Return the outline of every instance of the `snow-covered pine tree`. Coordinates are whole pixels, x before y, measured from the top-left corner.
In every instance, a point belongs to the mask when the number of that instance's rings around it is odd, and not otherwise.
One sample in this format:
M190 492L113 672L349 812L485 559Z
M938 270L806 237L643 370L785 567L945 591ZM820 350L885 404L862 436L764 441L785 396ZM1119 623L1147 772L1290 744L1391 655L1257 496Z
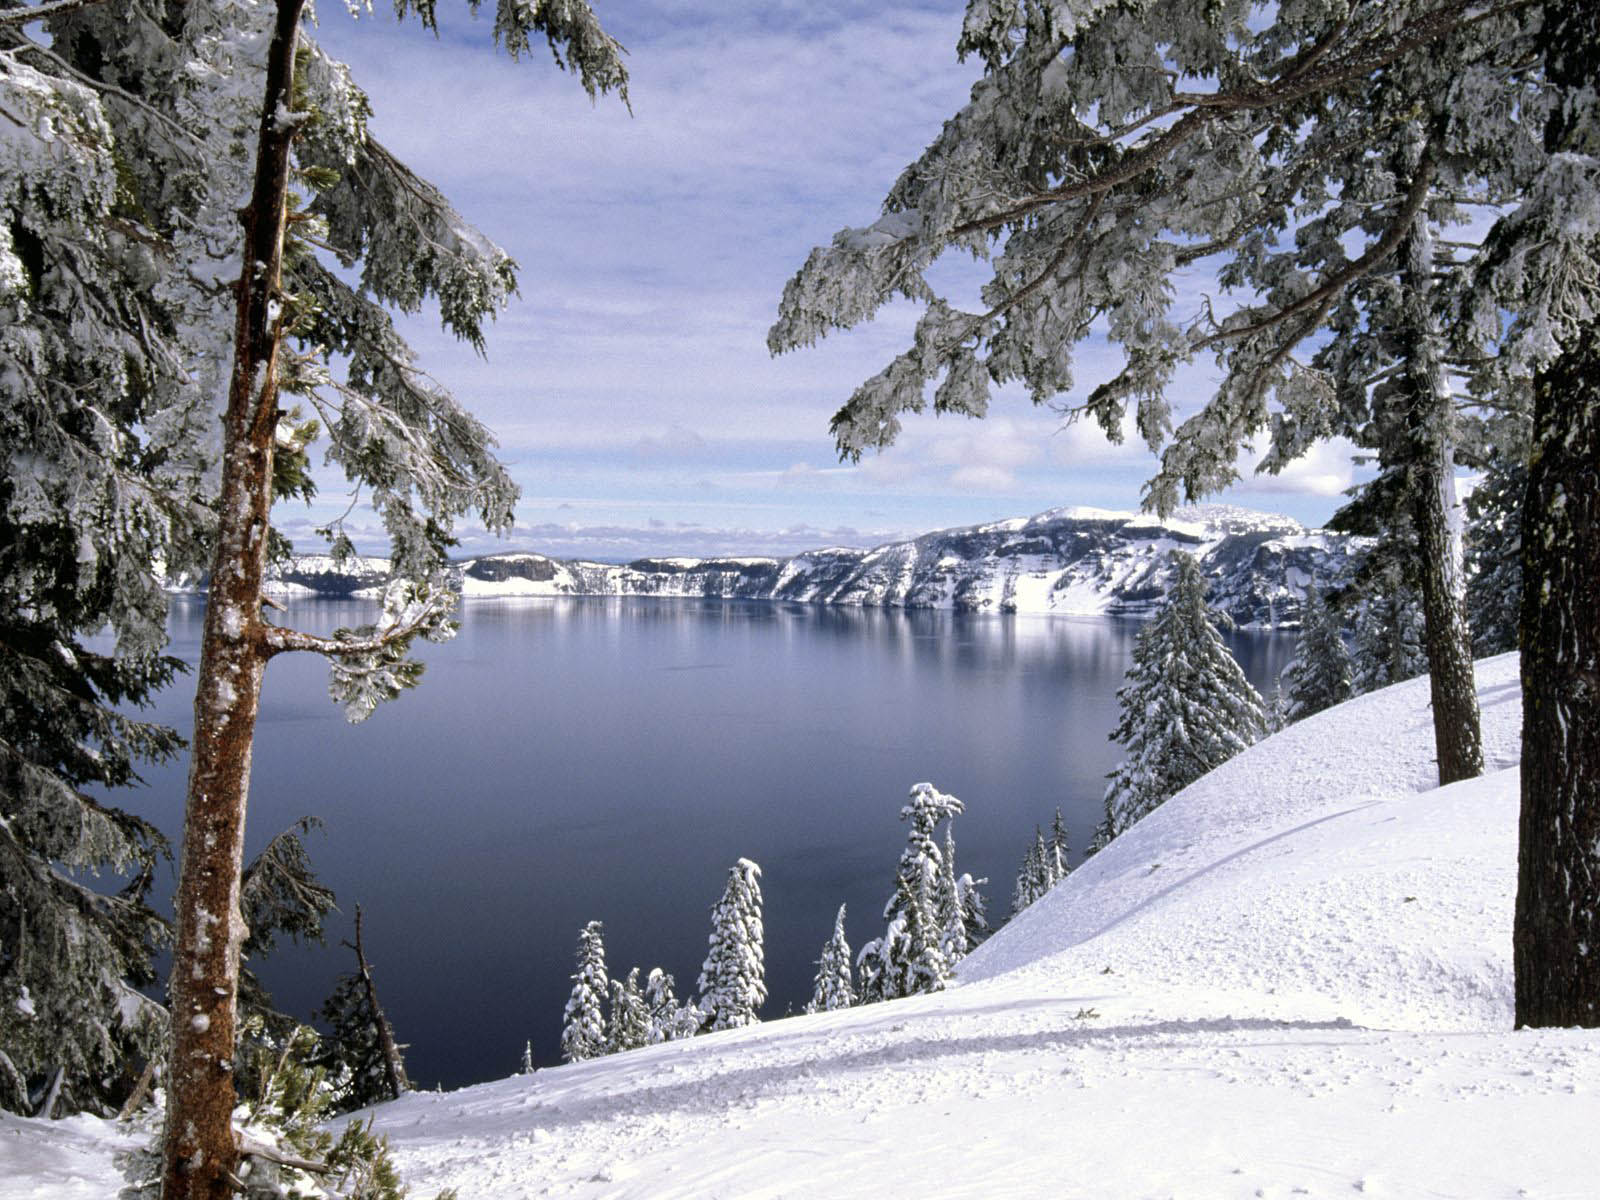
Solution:
M814 981L813 996L804 1009L808 1014L851 1007L856 1000L852 976L850 948L846 939L844 925L846 908L840 905L832 934L823 947L817 964L818 968Z
M1052 876L1050 886L1053 887L1070 873L1070 853L1069 838L1061 810L1058 806L1053 817L1048 847L1047 865Z
M987 69L969 101L888 193L882 219L815 250L787 288L768 345L778 353L863 322L897 296L925 305L908 349L856 390L832 421L838 448L847 458L893 443L909 410L983 414L994 386L1020 381L1039 404L1072 390L1072 350L1098 328L1126 351L1126 367L1070 413L1094 418L1114 442L1132 425L1164 461L1144 500L1159 513L1234 482L1239 457L1258 434L1271 440L1260 469L1277 471L1320 440L1380 414L1395 431L1386 464L1404 484L1418 531L1441 779L1477 774L1481 764L1451 491L1459 433L1452 363L1492 359L1437 319L1462 293L1445 275L1443 228L1457 221L1456 204L1503 204L1540 153L1529 130L1542 105L1533 79L1527 5L1486 12L1451 0L1392 0L1382 5L1221 2L1058 6L971 4L957 48L982 55ZM1174 432L1169 384L1180 366L1210 351L1226 369L1216 397ZM992 265L977 311L963 311L941 295L928 269L947 252L970 253ZM1174 314L1176 273L1206 261L1250 299L1225 312L1210 295ZM1308 363L1295 350L1330 324L1341 333Z
M432 296L448 329L480 347L483 327L515 287L511 260L464 223L443 198L367 135L367 101L343 69L302 37L303 0L203 0L176 8L155 5L144 28L128 33L125 8L144 10L141 0L65 13L66 21L100 22L101 44L167 63L174 88L124 88L151 127L177 131L201 171L188 173L209 220L185 224L172 246L176 274L203 284L195 327L234 332L222 432L206 621L202 637L171 989L174 1017L164 1185L169 1200L222 1196L238 1163L230 1074L240 942L239 870L253 733L265 664L278 654L299 651L322 654L333 662L331 692L354 720L418 680L421 667L407 656L414 638L450 635L443 560L455 517L475 509L490 529L508 528L516 489L492 455L489 433L414 365L414 357L392 325L386 304L412 310ZM261 613L266 556L282 542L272 534L272 505L282 486L302 484L305 426L286 423L281 394L303 396L329 438L329 456L359 488L368 487L388 535L393 573L377 624L324 638L270 624ZM581 1L559 5L501 4L494 35L515 57L542 40L592 93L626 87L619 48ZM336 555L352 548L338 523L328 531ZM399 6L433 25L431 3ZM135 161L142 147L132 143L115 162ZM291 215L291 183L306 204Z
M90 651L76 639L92 629L36 619L48 610L8 587L0 595L0 1014L0 1108L32 1116L54 1082L53 1115L112 1109L121 1104L142 1066L164 1054L167 1013L139 989L154 984L153 954L169 937L167 924L146 903L147 891L167 844L150 824L90 797L85 788L130 783L139 757L167 758L179 744L175 733L126 717L109 707L118 700L141 702L170 670ZM97 893L86 881L102 870L127 873L129 884L116 893ZM70 589L62 589L60 602L87 616L96 606L75 604ZM19 555L0 553L0 572L10 572ZM0 544L22 547L6 539L5 517L0 517Z
M336 1108L345 1112L397 1098L410 1089L401 1054L403 1047L396 1042L390 1023L379 1004L370 964L364 952L362 908L355 907L355 943L346 945L356 954L357 969L341 976L319 1014L331 1032L322 1039L312 1063L325 1069L336 1090Z
M882 942L883 971L877 989L885 999L941 989L952 965L943 950L946 925L942 913L943 856L935 837L938 826L965 811L960 799L938 791L931 783L921 782L910 788L909 803L902 807L900 818L908 824L907 841L898 865L895 891L883 910L888 929Z
M941 927L940 948L947 964L952 967L968 954L975 944L969 930L966 911L962 903L961 878L955 872L955 848L952 819L946 822L944 843L941 855L938 901L938 913Z
M1045 862L1046 845L1041 828L1036 826L1035 835L1019 867L1013 891L1012 916L1016 915L1035 901L1047 890L1044 885L1048 869Z
M1487 656L1517 649L1522 597L1521 511L1527 488L1527 464L1521 456L1508 453L1494 460L1466 501L1468 524L1466 532L1467 592L1468 615L1476 655Z
M962 873L956 880L957 897L966 931L966 938L969 949L979 944L990 931L986 903L980 890L990 882L987 877L975 879L970 873Z
M602 922L590 921L580 933L577 954L577 971L571 976L573 986L564 1011L560 1047L564 1062L577 1062L603 1054L606 1050L606 1021L603 1009L609 990L606 970Z
M526 1041L518 1073L526 1075L534 1073L535 1067L531 1039Z
M169 250L212 229L196 188L211 168L189 128L160 119L147 97L180 92L190 62L147 5L128 3L93 11L17 4L0 11L0 105L7 132L0 140L0 480L0 882L0 1107L29 1110L29 1093L59 1073L56 1114L113 1103L165 1037L166 1014L138 989L150 979L152 946L167 936L143 897L165 843L151 826L87 794L132 783L141 764L171 757L183 744L172 730L128 716L171 679L177 662L164 657L166 604L158 563L180 572L200 562L211 420L202 338L194 334L195 260ZM89 880L105 869L131 878L119 893L95 892ZM113 636L110 649L87 640L104 629Z
M680 1003L675 996L675 980L673 975L658 967L651 969L646 978L644 997L649 1016L648 1045L691 1037L699 1031L704 1016L690 1003Z
M1397 575L1390 575L1391 590L1362 599L1355 613L1352 653L1352 694L1362 694L1419 676L1427 669L1422 646L1422 613L1415 595Z
M633 967L623 981L613 978L610 982L611 1002L606 1041L606 1053L615 1053L641 1047L649 1043L651 1031L650 1015L639 981L639 968Z
M741 858L729 871L724 892L712 910L713 929L709 939L709 949L698 984L699 997L696 1006L703 1014L708 1032L740 1027L757 1022L756 1014L766 998L762 897L759 885L760 867L750 860Z
M1155 617L1139 632L1127 681L1117 694L1122 718L1112 736L1130 755L1111 775L1106 795L1105 841L1116 837L1166 799L1264 736L1264 706L1224 643L1218 630L1229 618L1206 605L1206 584L1195 558L1180 551L1172 551L1175 574L1170 591Z
M1314 578L1306 588L1302 610L1301 631L1294 658L1284 672L1286 682L1287 720L1296 721L1340 703L1353 696L1351 659L1336 610L1327 603Z

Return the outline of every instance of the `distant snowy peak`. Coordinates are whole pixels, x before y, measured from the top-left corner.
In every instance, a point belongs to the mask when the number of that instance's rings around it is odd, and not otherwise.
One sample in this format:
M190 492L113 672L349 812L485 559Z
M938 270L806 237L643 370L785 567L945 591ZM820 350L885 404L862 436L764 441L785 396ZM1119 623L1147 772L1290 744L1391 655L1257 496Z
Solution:
M1170 573L1169 552L1177 548L1198 556L1210 583L1210 600L1242 626L1258 628L1297 623L1304 589L1314 577L1325 587L1343 581L1362 542L1345 535L1309 530L1287 517L1209 504L1180 510L1169 517L1080 507L1054 509L1034 516L938 531L868 549L824 548L785 558L646 558L619 566L512 551L464 560L455 565L462 593L470 597L594 595L751 599L865 606L1025 613L1136 616L1147 614L1165 593ZM275 572L273 588L278 594L344 596L376 594L388 565L384 559L362 557L339 568L326 556L307 556Z

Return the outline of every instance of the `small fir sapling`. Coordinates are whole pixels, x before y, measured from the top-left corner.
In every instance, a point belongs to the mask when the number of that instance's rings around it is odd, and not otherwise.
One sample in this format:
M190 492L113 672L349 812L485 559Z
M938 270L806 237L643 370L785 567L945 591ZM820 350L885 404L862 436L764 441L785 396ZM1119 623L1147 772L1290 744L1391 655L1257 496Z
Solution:
M1049 891L1060 876L1055 869L1060 861L1053 842L1046 839L1041 828L1036 826L1034 838L1020 866L1013 893L1013 915L1030 905Z
M987 906L980 889L990 883L987 877L975 879L968 873L962 873L956 880L957 897L966 931L966 939L969 949L976 946L987 936L991 929L987 915Z
M704 1015L704 1028L709 1031L738 1028L758 1021L757 1012L767 997L764 956L764 934L759 865L742 857L729 871L724 892L712 910L712 931L709 937L709 949L698 984L699 997L696 1006Z
M812 996L804 1012L813 1013L852 1007L856 1000L852 976L850 948L847 942L844 927L846 907L841 905L836 916L833 933L823 947L818 961Z
M1354 694L1362 694L1419 676L1427 669L1422 646L1422 620L1420 604L1415 595L1396 574L1387 574L1392 590L1371 596L1361 601L1355 613L1352 652L1352 686Z
M644 997L649 1017L648 1044L689 1038L699 1032L705 1016L690 1002L679 1002L675 996L675 976L658 967L651 969L646 978Z
M590 921L580 933L577 952L577 970L572 976L573 986L564 1013L560 1045L563 1061L570 1063L592 1058L606 1052L606 1021L603 1009L609 990L605 961L602 922Z
M1328 603L1313 579L1306 591L1300 636L1295 656L1284 672L1287 721L1297 721L1349 699L1354 693L1352 662L1336 609Z
M651 1022L646 1000L639 983L639 968L633 967L623 981L614 978L610 981L611 1003L606 1044L606 1053L615 1053L642 1047L650 1042Z
M1206 585L1197 562L1188 554L1172 551L1176 573L1168 595L1154 618L1139 633L1126 683L1117 693L1122 718L1112 736L1130 755L1111 775L1105 798L1105 818L1095 840L1103 846L1183 788L1264 736L1267 717L1262 702L1223 642L1218 628L1230 619L1206 605Z
M1472 629L1474 653L1482 657L1518 649L1522 594L1522 503L1527 487L1528 467L1521 455L1495 458L1467 499L1466 555L1468 620Z
M952 965L942 948L947 936L941 897L944 885L943 856L934 836L939 824L965 811L958 798L939 792L930 782L913 785L908 802L901 810L901 819L908 823L907 842L898 866L895 889L884 909L885 933L862 948L857 963L862 1001L868 1002L941 989Z
M1047 862L1051 875L1051 887L1058 883L1070 873L1070 850L1068 834L1060 807L1057 807L1052 822L1049 840L1049 854Z
M366 956L363 935L363 912L359 905L355 911L355 943L344 943L356 955L356 970L342 976L320 1012L331 1031L318 1050L316 1064L327 1067L330 1077L341 1082L336 1104L342 1112L397 1098L410 1090L402 1055L403 1046L396 1042L391 1026L379 1003L371 965Z
M960 883L955 871L955 848L952 819L946 823L939 872L937 911L940 924L940 949L947 963L952 967L969 953L973 946L960 901Z

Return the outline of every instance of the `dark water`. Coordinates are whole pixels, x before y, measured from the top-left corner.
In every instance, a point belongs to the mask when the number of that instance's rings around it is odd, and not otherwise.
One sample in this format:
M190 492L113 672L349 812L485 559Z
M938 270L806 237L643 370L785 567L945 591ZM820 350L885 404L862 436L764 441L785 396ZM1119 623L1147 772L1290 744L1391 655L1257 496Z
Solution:
M806 1001L815 957L844 901L852 947L874 936L905 833L897 815L911 784L927 779L966 802L956 828L958 869L989 877L991 911L1006 915L1015 871L1036 825L1062 807L1078 849L1099 819L1104 777L1120 757L1108 739L1137 624L1101 619L993 616L651 599L469 601L456 640L421 650L429 665L423 686L351 728L326 695L326 666L309 656L282 657L269 667L252 773L249 853L303 814L318 814L327 827L309 840L313 860L342 905L326 949L284 949L259 967L281 1008L307 1018L354 956L338 945L359 902L378 987L420 1085L457 1085L512 1073L529 1038L541 1065L553 1061L579 927L602 919L611 972L663 965L689 994L704 954L709 912L735 859L749 856L764 869L770 1019ZM117 799L177 835L185 767L149 772L151 787ZM1293 650L1289 635L1239 634L1232 647L1258 687L1275 678ZM289 623L321 631L371 618L369 605L309 601L292 606ZM180 600L173 615L174 653L197 656L201 605ZM187 729L189 697L176 688L156 715Z

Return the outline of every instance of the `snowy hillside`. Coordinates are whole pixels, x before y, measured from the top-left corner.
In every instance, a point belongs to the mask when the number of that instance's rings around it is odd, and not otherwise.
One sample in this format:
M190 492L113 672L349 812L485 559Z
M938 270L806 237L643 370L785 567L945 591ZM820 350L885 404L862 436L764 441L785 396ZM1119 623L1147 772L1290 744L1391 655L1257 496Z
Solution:
M440 1095L415 1095L376 1111L419 1197L450 1184L469 1197L1249 1197L1587 1197L1595 1194L1592 1148L1600 1113L1600 1036L1584 1031L1511 1032L1509 937L1514 882L1519 698L1514 655L1478 665L1490 775L1445 789L1433 788L1427 685L1422 679L1339 706L1255 747L1169 802L975 952L947 993L706 1036ZM0 1198L106 1196L113 1181L92 1121L47 1126L9 1119L0 1124Z
M1247 628L1297 622L1303 588L1314 576L1327 585L1343 577L1361 540L1338 534L1308 531L1288 518L1224 506L1183 509L1168 519L1082 508L1052 510L1035 516L936 532L867 550L825 548L788 558L653 558L617 565L561 560L525 551L465 559L455 565L465 597L628 595L776 600L832 604L1033 613L1143 615L1164 594L1169 576L1168 551L1177 547L1200 557L1214 603ZM387 565L383 559L358 559L342 572L325 556L309 556L277 570L273 586L280 594L344 596L376 593Z

